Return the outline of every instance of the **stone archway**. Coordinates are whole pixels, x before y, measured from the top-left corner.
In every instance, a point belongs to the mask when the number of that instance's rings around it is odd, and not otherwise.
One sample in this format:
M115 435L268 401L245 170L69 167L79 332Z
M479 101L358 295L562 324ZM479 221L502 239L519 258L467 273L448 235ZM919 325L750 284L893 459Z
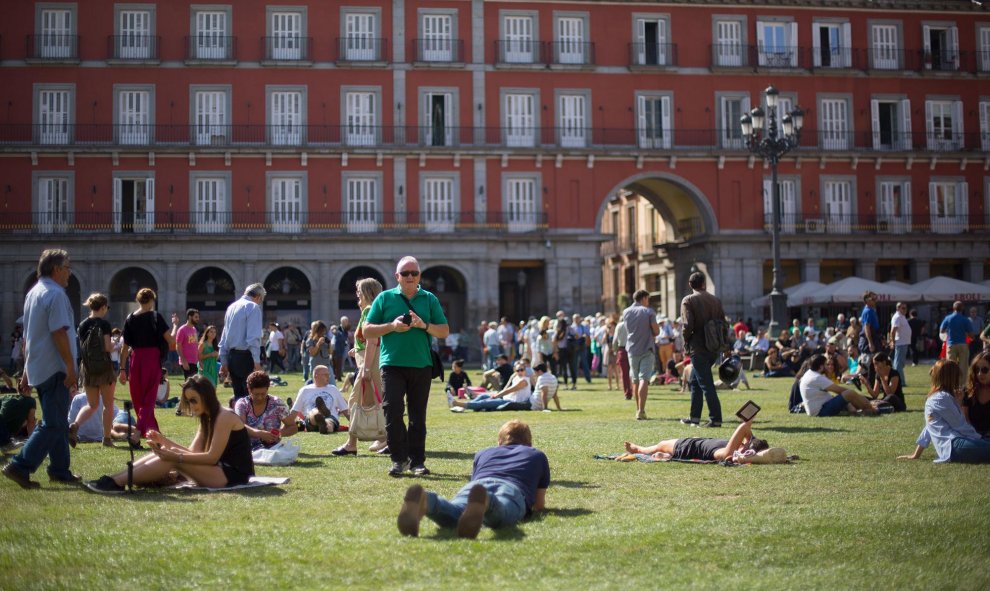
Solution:
M74 315L75 327L89 314L89 310L83 310L83 304L80 281L74 275L70 274L69 281L66 290ZM36 273L32 273L25 281L23 287L23 295L25 296L38 281ZM23 310L23 305L17 315L19 318ZM114 326L121 326L122 324L114 324Z
M338 284L338 311L340 316L350 317L352 326L356 326L360 313L355 287L356 281L366 278L373 278L380 282L384 290L388 288L385 279L378 270L368 266L358 266L350 269L342 276ZM336 323L337 319L326 319L332 321L327 324Z
M267 277L263 284L267 292L264 307L264 323L267 328L269 322L277 322L281 324L289 323L296 326L308 327L311 321L312 299L312 289L310 280L302 271L296 268L286 266L274 269Z
M106 318L113 326L122 327L126 316L131 312L140 308L135 299L138 290L145 288L150 288L159 296L159 287L155 278L148 270L138 267L127 267L116 272L110 282L110 293L108 294L110 302L110 310Z
M237 298L234 281L228 272L218 267L203 267L191 274L186 286L186 298L185 307L199 309L202 328L213 324L222 331L222 328L226 307Z
M451 333L459 332L465 327L467 302L467 283L463 275L457 270L448 266L438 265L424 269L421 278L421 286L437 296L447 318Z

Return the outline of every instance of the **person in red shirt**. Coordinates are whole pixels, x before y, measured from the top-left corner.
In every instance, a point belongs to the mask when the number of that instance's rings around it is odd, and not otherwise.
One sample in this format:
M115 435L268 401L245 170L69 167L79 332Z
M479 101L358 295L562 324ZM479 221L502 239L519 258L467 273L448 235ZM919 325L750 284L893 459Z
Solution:
M187 319L185 323L175 331L174 336L176 344L176 349L185 379L198 373L199 351L199 338L197 328L200 319L199 310L191 308L186 311Z

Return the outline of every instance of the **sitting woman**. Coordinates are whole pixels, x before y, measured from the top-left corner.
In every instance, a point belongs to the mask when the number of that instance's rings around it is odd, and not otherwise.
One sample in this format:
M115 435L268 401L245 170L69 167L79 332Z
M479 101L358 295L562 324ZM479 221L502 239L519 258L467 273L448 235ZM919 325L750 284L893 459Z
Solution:
M521 361L514 364L514 372L505 388L494 394L480 394L472 400L449 399L452 412L462 412L466 409L478 411L511 410L518 411L531 409L531 402L532 388L531 383L526 374L526 365Z
M902 412L906 410L906 406L899 372L893 370L891 361L885 352L876 353L872 358L875 369L875 380L873 385L867 387L872 398L881 400L888 403L893 407L895 412Z
M623 443L627 452L633 454L642 454L651 455L656 459L686 461L694 460L707 461L715 461L732 460L738 463L751 463L754 455L744 453L749 450L759 452L769 448L768 443L753 436L751 422L747 421L740 424L729 439L695 438L688 438L663 440L652 446L641 446L628 442ZM734 452L740 452L738 456L734 459Z
M271 446L279 442L281 437L294 435L297 431L297 426L285 403L280 399L268 394L271 383L269 375L263 371L255 371L248 376L246 380L249 396L238 399L234 407L234 411L244 424L251 438L252 449Z
M781 377L790 377L794 376L793 370L783 362L780 354L780 350L776 347L771 347L765 360L763 373L764 377L772 378Z
M975 356L968 373L968 382L963 403L963 410L974 429L984 437L990 437L990 351L983 351Z
M246 484L254 474L250 437L242 421L231 411L220 406L214 385L205 376L195 375L183 383L180 407L188 414L199 417L200 425L190 446L184 447L168 439L158 432L151 429L146 435L153 452L133 463L133 484L151 484L167 479L174 470L197 485L214 488ZM105 494L124 494L128 476L126 469L112 476L102 476L99 480L87 482L86 487L93 492Z
M964 392L960 387L961 373L957 362L947 359L939 359L930 370L932 387L925 403L924 411L925 423L917 440L917 447L912 455L898 456L898 459L918 459L930 444L934 444L936 456L935 463L957 462L962 463L990 463L990 440L982 438L965 417L960 403Z
M800 343L796 342L799 339L786 330L782 330L772 348L777 348L780 356L781 362L793 372L797 371L803 361L801 355Z

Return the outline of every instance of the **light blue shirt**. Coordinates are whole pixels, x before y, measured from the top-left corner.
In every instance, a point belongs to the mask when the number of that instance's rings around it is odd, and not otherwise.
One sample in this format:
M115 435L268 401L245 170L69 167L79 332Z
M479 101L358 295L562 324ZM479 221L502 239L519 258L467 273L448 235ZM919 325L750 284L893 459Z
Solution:
M42 277L28 293L24 305L24 328L26 359L26 369L31 386L36 386L46 381L58 372L67 373L67 368L55 345L52 333L62 329L66 331L72 359L77 359L77 341L71 304L63 287L49 277Z
M947 346L962 345L966 344L966 338L972 327L970 320L960 312L953 312L944 319L940 326L940 332L947 333Z
M927 398L924 412L926 423L917 440L917 445L926 448L933 442L936 454L935 463L950 462L953 440L960 437L967 439L980 440L981 436L966 420L960 407L952 395L943 391L939 391Z
M102 415L104 406L101 399L96 410L86 422L79 424L77 434L79 441L88 442L97 442L103 439L103 434ZM70 406L68 414L69 423L74 422L80 410L87 405L87 397L85 393L80 393L73 397Z
M224 327L219 344L219 358L221 365L226 365L231 350L249 350L251 354L255 364L259 364L262 338L263 334L262 313L262 308L246 295L230 305L225 313Z

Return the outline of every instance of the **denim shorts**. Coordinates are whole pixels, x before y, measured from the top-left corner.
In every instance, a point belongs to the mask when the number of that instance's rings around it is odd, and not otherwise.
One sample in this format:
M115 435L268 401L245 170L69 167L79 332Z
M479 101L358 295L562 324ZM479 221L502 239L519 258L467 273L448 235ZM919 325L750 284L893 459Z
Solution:
M655 355L654 351L650 350L640 355L631 356L629 361L630 369L630 377L633 382L644 381L649 381L654 373Z
M821 407L817 416L822 417L834 416L847 409L847 403L841 395L835 396Z

